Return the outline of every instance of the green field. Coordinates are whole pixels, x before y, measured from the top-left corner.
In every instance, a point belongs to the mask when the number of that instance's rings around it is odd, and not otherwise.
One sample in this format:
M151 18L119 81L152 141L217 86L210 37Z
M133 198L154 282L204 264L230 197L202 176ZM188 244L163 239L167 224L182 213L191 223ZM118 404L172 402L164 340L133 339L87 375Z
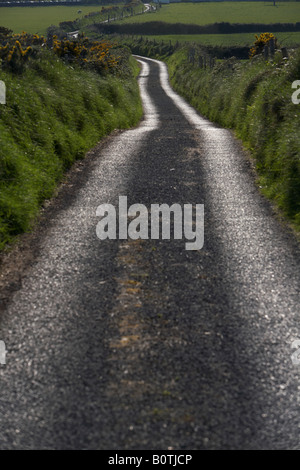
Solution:
M58 6L36 7L0 7L0 25L12 29L16 33L20 33L24 31L31 33L45 34L47 29L51 25L58 25L59 22L73 20L93 12L100 11L103 7L99 5L77 6ZM81 10L82 14L78 14L79 10Z
M144 15L122 20L122 22L130 23L152 21L161 21L171 23L180 23L204 25L219 22L242 23L294 23L300 20L300 2L284 2L278 3L274 8L273 3L269 2L217 2L215 3L187 3L163 5L161 9L154 13L148 13Z
M206 45L230 47L231 46L249 46L253 44L256 36L252 33L242 33L240 34L214 34L192 35L173 35L145 36L150 40L162 41L166 42L170 41L174 45L177 41L180 43L184 43L189 42ZM300 32L289 32L287 33L275 33L280 45L288 47L296 46L300 44Z
M164 5L158 12L132 17L122 20L124 22L133 23L131 22L163 21L171 23L182 22L203 25L218 22L243 23L262 22L266 23L287 22L297 22L300 18L300 2L286 2L278 3L275 8L270 2L223 2L221 3L209 3L195 4L189 3ZM10 28L16 33L24 31L31 33L45 34L47 28L51 25L58 25L59 22L64 21L74 20L87 14L93 11L100 11L103 6L97 5L93 5L81 6L60 6L38 7L13 7L9 8L3 7L0 8L0 25ZM79 9L83 12L81 14L77 13Z
M268 23L285 22L297 22L300 18L300 2L286 2L278 3L275 8L270 2L223 2L221 3L210 3L194 4L190 3L165 5L155 13L139 15L122 20L122 22L133 23L131 22L163 21L171 23L192 23L202 25L218 22L245 23L260 22ZM38 7L0 7L0 25L10 28L16 33L24 31L31 33L45 34L47 29L51 25L57 25L63 21L74 20L91 12L100 11L102 6L96 4L87 6L60 6ZM223 40L216 35L210 38L206 36L201 38L202 44L219 44L221 40L224 45L240 43L238 36L241 36L242 43L252 42L251 34L233 35ZM293 44L295 39L299 44L299 33L289 33L290 39L287 39L286 45ZM80 9L82 13L78 13Z

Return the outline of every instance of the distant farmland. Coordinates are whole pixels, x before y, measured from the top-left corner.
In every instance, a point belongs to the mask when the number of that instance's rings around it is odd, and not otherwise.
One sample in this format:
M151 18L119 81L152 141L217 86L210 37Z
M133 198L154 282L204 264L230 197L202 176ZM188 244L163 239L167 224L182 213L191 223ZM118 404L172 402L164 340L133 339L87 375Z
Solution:
M218 2L214 3L188 3L164 5L155 13L149 13L132 17L122 20L119 24L140 23L155 21L163 21L167 23L178 23L204 25L223 22L236 23L294 23L300 20L300 2L278 2L274 8L272 2ZM47 29L51 25L57 25L63 21L75 20L91 12L100 11L103 6L98 5L78 6L16 7L0 7L0 25L10 28L16 33L24 31L31 33L45 34ZM230 34L211 34L165 35L161 36L159 32L155 39L169 40L176 42L192 41L203 44L222 45L226 46L252 44L254 35L250 33ZM288 46L300 44L300 32L275 33L281 43ZM79 9L83 13L78 13Z
M31 33L45 34L47 28L51 25L58 25L60 22L65 21L74 20L91 12L101 11L102 5L96 4L98 5L94 5L82 6L84 5L60 6L32 7L0 7L0 25L11 29L16 33L20 33L24 31ZM82 13L78 13L79 9Z
M254 34L269 31L267 25L288 23L293 24L300 21L300 2L276 2L276 6L273 6L273 2L236 2L194 3L185 3L164 5L156 12L124 19L124 20L116 22L121 25L125 25L155 22L164 22L165 25L176 24L176 34L167 33L167 28L161 27L161 31L155 32L154 26L151 32L148 32L146 26L143 32L135 33L132 28L132 34L144 35L159 41L184 42L193 42L205 45L224 46L251 45L254 41ZM265 24L262 31L259 27L253 32L241 32L234 34L229 32L226 34L202 34L180 33L180 24L205 26L217 23L244 24ZM290 46L296 46L300 44L300 32L287 31L283 28L283 32L274 32L281 45ZM270 33L273 29L270 25Z
M277 2L275 8L272 2L240 2L195 3L185 3L164 5L157 12L124 19L121 23L131 23L151 21L161 21L169 23L177 23L196 24L203 25L222 22L237 23L294 23L300 20L300 2Z

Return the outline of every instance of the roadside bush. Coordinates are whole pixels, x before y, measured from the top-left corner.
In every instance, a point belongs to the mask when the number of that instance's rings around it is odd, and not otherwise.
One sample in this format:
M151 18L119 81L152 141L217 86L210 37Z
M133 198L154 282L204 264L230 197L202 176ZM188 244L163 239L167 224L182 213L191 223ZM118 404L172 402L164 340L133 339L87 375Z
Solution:
M42 203L51 196L64 173L76 160L84 157L86 151L114 129L128 128L137 123L142 115L142 110L136 78L138 67L126 48L120 48L120 61L103 73L101 63L101 75L95 64L98 54L106 54L106 49L87 52L87 57L92 54L91 66L81 64L81 59L69 62L44 46L44 39L30 37L34 41L41 41L41 45L32 43L32 49L38 47L38 52L35 56L29 55L23 68L16 73L16 69L12 66L13 59L5 54L0 71L0 79L6 83L6 105L0 105L0 250L13 240L16 235L31 229ZM28 38L24 35L20 45L24 53ZM10 51L16 40L15 36L7 46ZM69 50L73 51L75 60L77 52L70 46ZM18 59L23 60L25 56L20 52ZM111 46L111 49L117 50L116 46Z
M264 50L264 47L269 44L271 40L274 40L274 46L277 50L278 47L277 40L273 33L267 33L262 33L258 36L259 35L255 35L256 39L254 45L250 50L249 58L250 57L251 58L259 54L262 54Z
M213 69L202 69L188 62L188 48L182 48L167 59L172 86L184 97L203 115L225 127L232 128L254 156L259 177L259 183L264 194L276 202L278 206L290 219L296 228L300 231L300 115L299 108L291 100L293 81L300 79L300 50L292 51L288 60L282 58L281 52L276 53L273 61L266 61L259 56L247 61L232 59L217 62Z

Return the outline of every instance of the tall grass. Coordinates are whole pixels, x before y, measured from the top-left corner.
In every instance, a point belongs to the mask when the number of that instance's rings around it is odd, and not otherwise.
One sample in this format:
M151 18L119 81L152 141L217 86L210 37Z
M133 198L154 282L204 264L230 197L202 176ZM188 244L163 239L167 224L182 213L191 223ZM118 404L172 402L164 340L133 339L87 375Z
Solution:
M83 158L86 151L115 128L127 128L137 123L142 114L137 84L133 72L138 73L135 61L131 61L126 73L121 76L113 75L101 76L93 71L85 70L73 64L69 65L57 58L50 52L46 51L41 57L33 61L22 74L13 74L8 71L0 70L0 79L6 83L7 95L7 105L0 105L0 250L16 235L30 229L43 201L51 196L57 184L61 179L63 174L72 164L77 159Z
M175 89L205 116L225 127L234 129L237 135L251 151L255 159L262 189L269 198L273 199L294 224L296 228L300 231L300 105L293 104L291 98L293 90L291 86L294 80L300 80L300 50L294 51L289 60L282 59L281 53L277 52L274 61L266 62L262 57L257 57L250 61L239 61L232 59L219 62L217 66L212 69L202 69L189 63L187 59L187 48L182 48L168 59L171 82Z

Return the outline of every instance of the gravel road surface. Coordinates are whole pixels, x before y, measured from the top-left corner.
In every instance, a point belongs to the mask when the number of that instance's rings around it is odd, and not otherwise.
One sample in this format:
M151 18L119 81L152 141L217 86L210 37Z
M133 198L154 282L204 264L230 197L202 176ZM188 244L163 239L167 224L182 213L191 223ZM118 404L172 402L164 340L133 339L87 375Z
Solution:
M0 318L0 339L7 345L6 365L0 365L0 449L299 449L300 366L292 362L293 342L300 338L299 286L299 245L290 230L279 220L271 206L259 193L250 160L232 134L202 118L170 89L164 63L138 57L142 65L140 85L146 115L138 128L113 135L94 150L94 157L83 163L73 179L72 187L62 190L58 198L64 201L44 225L35 257ZM128 206L138 202L149 208L151 204L204 204L205 224L205 242L201 250L186 251L184 239L156 240L99 240L96 234L98 205L108 203L118 207L119 196L128 196Z

